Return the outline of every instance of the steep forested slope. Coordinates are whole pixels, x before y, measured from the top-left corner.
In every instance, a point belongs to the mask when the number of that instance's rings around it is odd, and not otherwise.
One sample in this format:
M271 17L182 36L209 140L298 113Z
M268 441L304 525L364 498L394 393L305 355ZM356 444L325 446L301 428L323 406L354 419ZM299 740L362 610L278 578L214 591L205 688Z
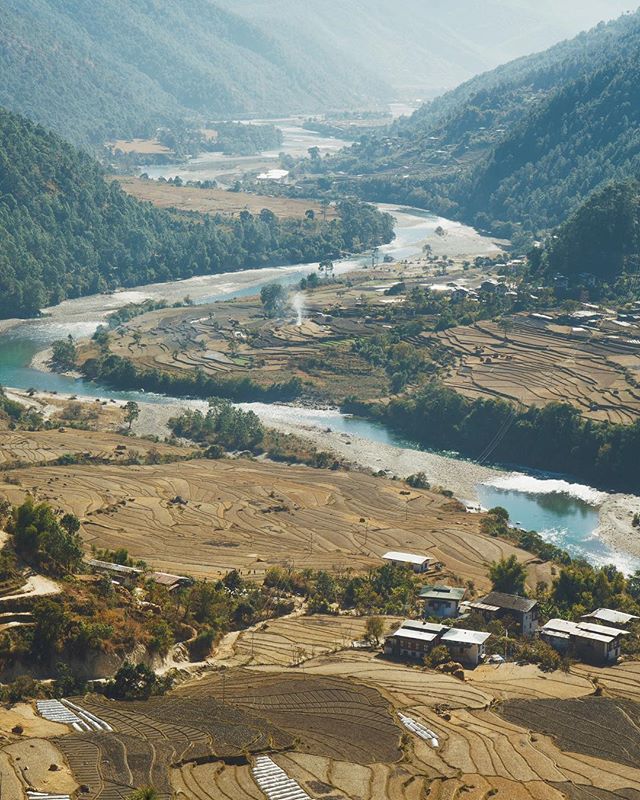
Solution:
M41 127L0 109L0 318L34 314L45 304L115 287L277 263L308 261L337 256L341 251L373 246L392 237L392 219L374 208L351 202L339 203L337 220L279 220L269 210L256 217L244 211L238 219L171 214L126 195L116 182L106 181L97 162Z
M386 86L344 52L337 53L318 40L309 53L307 42L279 35L277 28L256 25L218 6L214 0L75 0L4 0L0 6L0 105L24 114L76 142L102 142L110 136L129 136L151 130L157 123L198 111L210 116L249 113L312 111L335 104L349 106L383 100L390 94Z
M368 137L341 157L336 166L366 176L356 182L364 195L408 201L455 215L508 234L515 230L510 223L518 223L531 230L557 225L603 182L637 173L640 166L640 12L596 28L543 53L518 60L475 79L419 110L412 118L395 124L390 136Z
M536 270L573 276L582 273L589 273L609 283L614 281L621 275L636 275L640 270L640 181L630 180L606 185L592 194L549 239L544 248L534 250L531 259Z

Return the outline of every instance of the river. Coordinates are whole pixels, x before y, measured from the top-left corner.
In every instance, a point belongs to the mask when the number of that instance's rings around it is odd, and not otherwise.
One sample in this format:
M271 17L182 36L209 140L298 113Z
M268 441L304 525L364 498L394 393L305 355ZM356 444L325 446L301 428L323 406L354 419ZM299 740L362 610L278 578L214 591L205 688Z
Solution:
M262 407L255 403L252 407L268 422L284 427L290 424L299 430L320 433L330 428L337 448L342 442L335 435L347 437L349 446L360 441L362 452L369 455L369 466L394 470L389 462L396 458L398 474L409 474L410 465L427 458L428 472L439 464L446 479L439 482L453 489L460 496L486 507L501 505L507 508L513 521L528 529L536 529L547 539L595 563L614 563L627 572L640 567L640 559L621 548L615 549L595 534L599 524L599 508L607 496L590 488L548 478L537 480L523 473L502 473L494 469L477 467L452 455L429 455L414 443L405 441L380 425L341 414L337 411L316 411L283 406ZM32 358L54 341L70 334L77 338L90 336L112 311L127 304L150 298L172 301L189 295L196 305L256 293L264 284L275 281L291 285L318 268L316 263L199 277L188 280L146 285L108 295L104 294L66 301L45 311L47 316L34 320L0 322L0 385L70 395L109 398L175 406L183 400L136 392L115 391L95 383L43 371L31 366ZM380 249L398 261L420 254L424 244L429 243L436 249L442 247L442 238L435 234L436 227L443 226L448 230L446 245L448 254L469 256L499 250L494 244L468 227L441 218L419 209L380 205L396 217L396 240ZM324 139L292 125L287 134L289 151ZM336 262L335 273L341 274L364 266L367 255ZM206 156L191 177L204 178L212 168ZM160 173L170 176L172 164L157 168Z
M216 152L203 153L185 162L163 164L142 167L143 171L152 179L179 177L184 181L193 180L216 180L221 187L228 186L233 177L240 177L247 172L259 172L267 178L273 173L274 178L282 177L277 169L281 152L296 158L306 156L310 147L318 147L321 156L336 152L352 142L323 135L302 128L303 118L256 120L251 124L270 123L281 129L283 136L283 144L276 150L263 152L259 154L246 156L231 156Z

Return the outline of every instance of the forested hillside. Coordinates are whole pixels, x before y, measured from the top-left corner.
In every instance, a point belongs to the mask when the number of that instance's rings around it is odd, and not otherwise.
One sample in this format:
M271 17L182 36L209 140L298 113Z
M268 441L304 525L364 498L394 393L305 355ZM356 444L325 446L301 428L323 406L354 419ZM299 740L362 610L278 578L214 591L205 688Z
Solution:
M338 204L338 219L324 222L317 219L278 219L270 210L254 216L244 211L238 219L208 216L171 214L126 195L116 182L106 181L98 163L51 132L0 109L0 318L33 315L42 307L63 299L125 286L278 263L294 263L335 257L344 251L370 247L393 238L392 219L369 206L347 201Z
M621 274L634 275L640 272L640 183L637 179L608 184L595 192L550 237L544 248L534 250L531 256L532 265L536 272L559 273L569 276L574 276L581 273L589 273L607 282L611 282Z
M559 225L592 191L604 182L637 174L640 164L640 12L596 28L540 54L518 60L475 79L419 110L411 119L398 122L387 136L368 136L332 165L363 176L355 184L365 196L413 203L466 219L498 233L513 234L518 225L533 231Z
M0 5L0 104L48 126L76 143L99 142L151 132L156 125L197 112L208 116L316 111L334 105L350 107L388 99L390 91L380 79L350 59L347 52L336 53L321 41L314 41L312 49L306 39L279 35L277 27L256 25L218 6L215 0L141 0L135 3L125 0L4 0Z

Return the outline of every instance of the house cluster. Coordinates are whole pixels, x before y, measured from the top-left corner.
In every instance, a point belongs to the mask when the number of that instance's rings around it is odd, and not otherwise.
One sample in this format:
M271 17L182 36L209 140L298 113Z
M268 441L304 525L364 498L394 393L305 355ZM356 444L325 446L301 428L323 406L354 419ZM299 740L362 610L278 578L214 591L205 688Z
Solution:
M162 586L170 592L192 584L194 579L188 577L155 571L147 572L139 568L95 559L87 559L86 564L94 573L104 575L110 578L113 583L130 588L135 585L140 577Z
M425 587L419 594L424 610L424 616L428 618L453 619L463 618L472 611L479 613L487 624L494 621L507 621L516 626L521 635L530 636L535 632L538 620L538 607L536 601L514 595L492 592L474 603L464 601L466 592L464 588L438 585ZM467 667L476 667L485 656L485 646L492 633L485 631L469 630L462 627L452 627L443 623L407 620L393 633L385 639L385 655L423 660L434 647L442 645L447 648L452 659L458 661Z
M585 615L577 622L553 618L540 627L539 606L536 600L506 593L493 591L476 600L467 601L465 588L431 584L420 591L419 598L423 605L424 620L407 620L385 639L384 654L399 657L423 660L435 646L445 645L453 659L468 667L475 667L484 659L486 642L491 636L490 632L464 629L464 619L472 613L480 616L487 625L494 623L504 626L506 634L528 637L538 636L558 652L594 664L615 663L620 656L622 639L629 634L629 626L640 618L623 612L602 608ZM425 562L405 561L415 572L423 572L429 566L424 567ZM399 557L406 557L411 554L388 553L389 560L399 559L393 563L403 563ZM462 625L453 627L443 621L457 620ZM433 618L444 622L432 622Z
M629 625L639 617L618 611L602 608L581 617L579 622L557 619L551 619L539 630L539 636L561 654L569 654L588 663L615 663L620 656L622 638L628 634Z
M485 654L485 643L491 636L490 632L475 631L452 627L439 623L407 620L393 633L385 639L384 652L388 655L423 660L435 646L444 645L448 650L452 659L459 662L468 667L476 667Z

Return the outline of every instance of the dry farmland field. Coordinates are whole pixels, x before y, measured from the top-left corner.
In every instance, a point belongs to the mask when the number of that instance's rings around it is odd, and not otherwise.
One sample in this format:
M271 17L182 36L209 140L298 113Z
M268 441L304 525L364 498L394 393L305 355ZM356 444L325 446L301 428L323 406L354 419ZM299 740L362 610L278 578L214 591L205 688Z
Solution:
M355 341L388 334L390 326L385 319L387 304L402 298L384 296L384 291L413 270L410 265L399 263L348 273L345 282L326 282L305 294L301 321L291 303L283 312L282 317L268 319L259 297L240 298L191 307L157 309L135 317L111 331L109 351L134 363L138 367L178 375L200 368L206 375L222 378L249 378L254 382L266 387L296 377L305 383L305 391L326 402L340 402L357 387L359 399L384 399L390 391L389 376L381 363L375 363L353 347ZM426 340L416 335L407 342L412 349L418 347L428 370L431 359ZM97 356L94 343L84 342L81 348L80 361Z
M474 581L477 591L488 588L487 573L488 564L514 552L521 561L529 563L530 583L550 579L549 567L506 542L479 533L479 515L467 514L458 503L434 492L407 489L402 483L360 473L287 466L247 460L226 459L218 461L202 460L152 465L116 465L40 466L11 470L11 482L2 486L2 494L14 503L20 503L28 492L38 499L78 515L85 547L126 548L134 558L141 558L158 569L199 577L218 576L235 567L258 578L271 565L291 565L325 569L366 568L381 563L380 556L389 549L405 549L427 553L444 564L439 576L460 576Z
M170 208L183 211L236 216L245 210L257 216L264 209L268 209L279 217L304 218L306 211L310 209L320 217L325 214L317 201L308 200L300 200L230 191L221 189L203 189L187 186L176 186L172 184L132 177L121 176L116 179L125 191L140 200L148 201L161 208ZM337 217L334 207L326 210L326 218L330 219Z
M391 662L369 651L324 652L296 667L282 667L278 649L261 650L260 665L209 671L186 681L167 695L145 701L119 702L92 695L72 699L113 729L109 731L61 734L60 725L29 729L25 735L8 734L0 752L2 786L13 787L15 800L23 800L26 785L40 791L69 791L82 786L77 796L91 800L124 800L134 786L153 784L162 800L266 800L252 774L255 756L266 753L313 798L340 800L545 800L638 799L640 792L636 703L593 694L593 676L602 674L604 683L611 670L590 669L590 673L542 673L533 666L482 666L463 681L438 672ZM438 738L435 746L403 728L398 711L422 723ZM342 628L343 619L320 618L328 639ZM300 624L314 624L314 618L300 617ZM288 620L277 620L275 626L286 626ZM620 736L609 736L613 725ZM29 718L23 711L16 718Z
M155 155L159 154L166 155L171 153L171 149L167 146L163 145L156 139L151 139L135 138L133 139L123 139L110 142L106 145L114 151L120 151L126 154L134 154Z
M568 700L515 700L502 704L501 713L507 720L531 729L553 736L563 749L613 761L633 767L640 762L640 704L632 700L592 697ZM610 735L615 730L615 736Z
M292 666L310 658L351 647L353 641L362 641L365 632L366 618L348 615L340 616L314 614L310 616L292 616L263 623L249 631L243 631L235 638L230 655L231 662L239 664ZM388 619L388 628L399 625L400 620Z
M109 432L90 432L65 427L58 429L36 431L14 430L1 431L2 443L0 450L0 469L7 470L17 466L46 465L68 456L79 457L117 464L125 463L135 457L145 461L152 453L153 458L177 459L185 457L192 451L188 448L180 448L143 439L133 439Z
M484 321L472 325L452 328L437 335L438 341L452 352L456 362L444 382L461 393L471 397L498 397L514 400L524 405L543 405L553 401L570 402L586 417L620 423L630 423L637 419L640 411L640 344L637 340L606 337L597 332L571 333L571 328L554 325L544 326L526 317L516 316L507 335L494 322Z
M337 316L326 322L311 318L311 311L324 309L336 297L334 288L333 294L321 291L313 295L314 306L306 308L303 323L298 326L293 309L284 320L266 319L259 299L235 300L194 308L162 309L139 316L113 332L108 346L111 352L134 362L137 366L175 374L201 369L205 374L222 377L250 377L253 382L266 386L295 377L313 385L315 392L335 398L345 398L357 384L361 398L378 397L385 392L389 380L382 368L371 364L351 349L353 339L384 331L382 325L365 325L361 319ZM83 358L95 355L93 346L83 347Z

